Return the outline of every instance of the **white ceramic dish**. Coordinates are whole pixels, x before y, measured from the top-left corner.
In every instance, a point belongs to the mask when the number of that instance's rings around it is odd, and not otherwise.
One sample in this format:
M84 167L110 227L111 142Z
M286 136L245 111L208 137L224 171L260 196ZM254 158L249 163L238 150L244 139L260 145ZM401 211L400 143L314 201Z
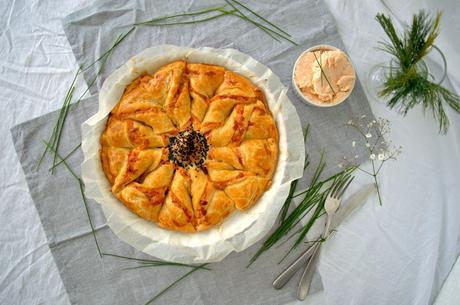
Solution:
M295 82L295 71L298 63L301 57L305 54L309 52L320 50L341 50L331 45L322 44L309 48L300 54L295 63L293 68L292 77L292 84L294 91L299 98L305 103L313 106L326 108L336 106L344 102L350 95L354 88L356 80L356 73L351 60L347 54L342 50L346 56L349 62L351 63L355 77L355 81L354 81L351 89L348 93L338 100L332 103L322 103L309 98L308 96L303 95L300 89Z
M107 223L113 232L122 240L141 251L164 260L185 263L217 262L233 251L242 251L260 240L273 225L283 203L289 192L290 182L302 176L305 150L300 120L286 93L287 89L272 71L249 56L233 49L223 49L201 48L197 49L168 45L164 45L147 49L132 58L111 74L104 82L99 95L99 111L82 125L82 148L84 156L82 167L82 177L86 186L85 191L88 197L101 204ZM162 229L152 222L146 221L130 211L111 194L109 184L103 173L99 156L99 138L104 128L108 115L123 93L126 86L143 73L152 73L162 66L177 59L185 59L189 61L221 65L246 77L264 91L270 109L277 123L279 134L279 159L271 186L253 207L244 213L236 211L219 226L205 231L189 234Z

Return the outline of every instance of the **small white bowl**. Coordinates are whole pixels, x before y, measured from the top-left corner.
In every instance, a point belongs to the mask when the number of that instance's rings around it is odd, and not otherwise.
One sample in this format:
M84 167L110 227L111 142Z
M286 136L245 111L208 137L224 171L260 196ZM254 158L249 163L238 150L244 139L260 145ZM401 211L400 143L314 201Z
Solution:
M292 85L296 94L304 103L318 107L322 107L324 108L336 106L340 104L346 100L350 95L354 88L356 80L356 73L351 60L347 54L342 50L330 45L321 44L310 48L301 53L297 59L294 65L292 75ZM305 96L295 82L295 73L298 63L302 56L308 52L316 51L319 50L339 50L343 52L352 66L353 70L353 74L355 75L355 79L353 82L351 90L345 95L337 101L330 103L322 103L312 99L307 96Z

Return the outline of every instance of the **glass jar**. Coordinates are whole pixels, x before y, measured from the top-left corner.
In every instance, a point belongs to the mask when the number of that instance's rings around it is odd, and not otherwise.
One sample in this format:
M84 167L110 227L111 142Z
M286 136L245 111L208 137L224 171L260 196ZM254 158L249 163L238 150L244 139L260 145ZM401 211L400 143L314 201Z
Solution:
M378 102L384 102L384 99L379 94L384 87L385 81L395 73L399 72L399 64L397 60L393 58L388 63L379 63L371 67L366 80L366 84L365 88L369 97ZM433 82L440 84L445 80L447 73L447 65L446 60L443 54L437 46L432 46L439 54L443 62L443 66L441 69L434 61L427 59L421 59L416 65L416 69L418 73Z

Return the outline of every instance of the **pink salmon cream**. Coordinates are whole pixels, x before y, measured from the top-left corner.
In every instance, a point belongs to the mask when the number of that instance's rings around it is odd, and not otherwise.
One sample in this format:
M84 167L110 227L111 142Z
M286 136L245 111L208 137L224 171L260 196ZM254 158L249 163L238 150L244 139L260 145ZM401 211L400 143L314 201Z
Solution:
M304 53L296 65L294 75L295 83L306 98L314 103L323 105L330 104L334 104L348 96L353 88L356 77L353 67L349 59L343 51L337 50L321 49Z

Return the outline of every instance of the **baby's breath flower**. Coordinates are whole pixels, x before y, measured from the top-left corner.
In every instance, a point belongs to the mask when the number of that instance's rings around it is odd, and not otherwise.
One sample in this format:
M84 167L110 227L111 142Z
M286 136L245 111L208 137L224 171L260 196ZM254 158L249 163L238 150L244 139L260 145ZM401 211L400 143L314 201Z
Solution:
M377 176L386 160L396 160L396 158L401 152L402 146L395 147L391 141L386 141L384 138L385 135L390 133L390 124L389 120L379 118L375 120L371 117L366 117L366 115L361 115L349 121L348 125L357 131L358 135L362 136L362 141L352 141L352 147L359 146L355 153L358 153L362 156L368 156L371 161L372 159L372 169L368 171L364 170L363 171L373 177L377 190L379 202L382 205L382 200L378 183ZM359 159L359 155L357 154L349 161L355 164L356 167L360 168L360 164L357 163ZM379 166L375 167L375 160L379 160ZM367 154L363 152L367 150Z

